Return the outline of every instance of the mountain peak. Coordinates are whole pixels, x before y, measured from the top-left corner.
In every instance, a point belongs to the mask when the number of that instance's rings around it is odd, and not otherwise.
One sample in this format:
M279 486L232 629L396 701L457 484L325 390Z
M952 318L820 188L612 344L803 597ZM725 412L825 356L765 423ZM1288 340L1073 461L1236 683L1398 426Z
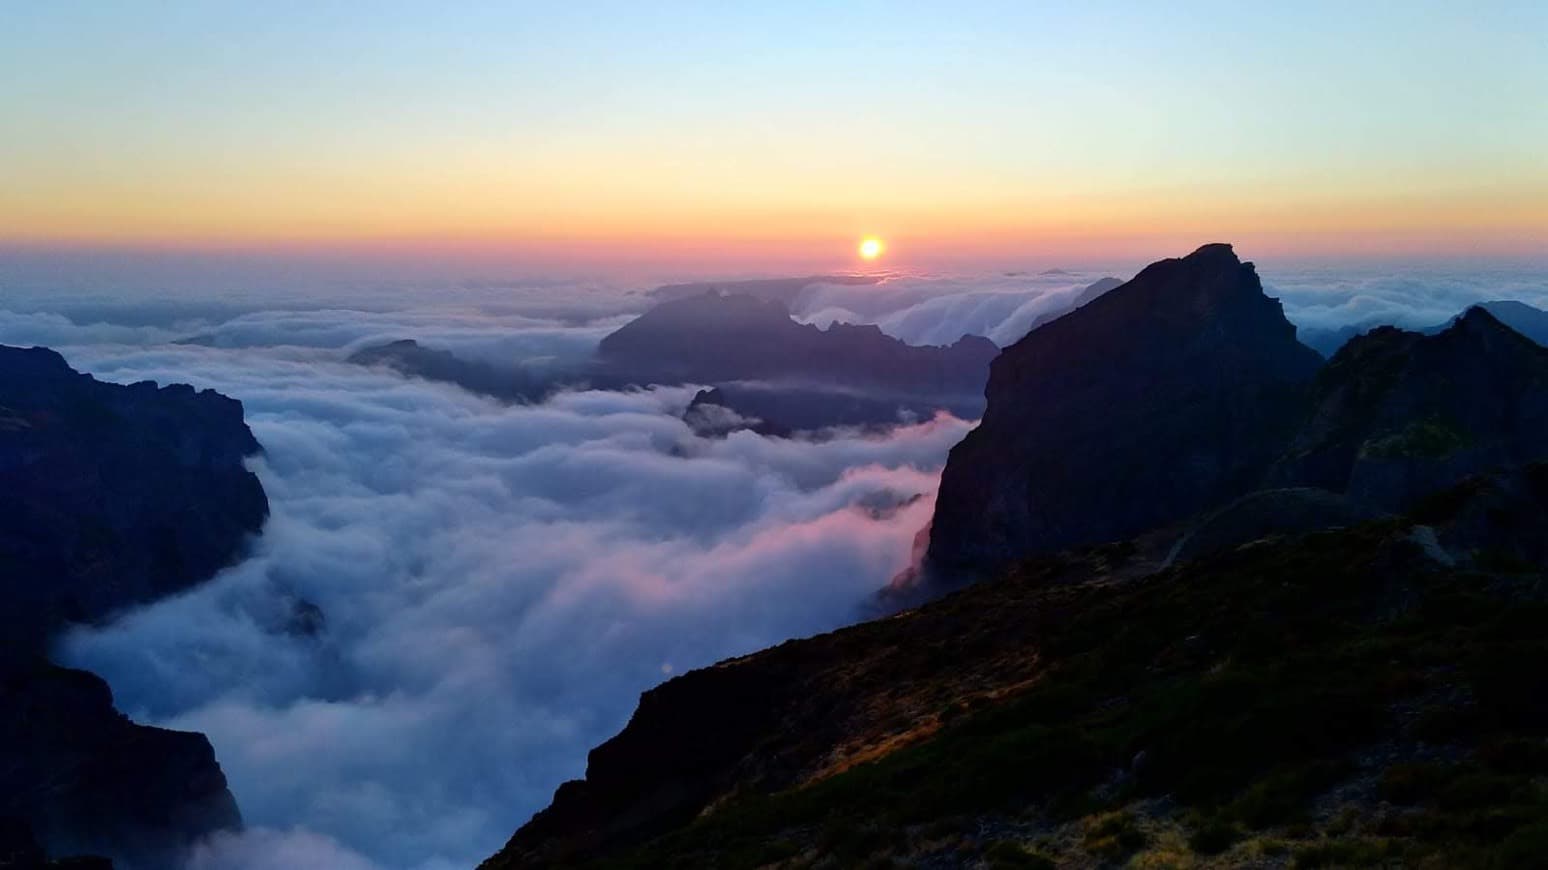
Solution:
M1208 257L1228 257L1234 261L1238 260L1231 243L1213 242L1201 245L1184 259Z
M1228 244L1209 244L1187 256L1154 262L1129 282L1029 334L994 361L986 393L988 404L981 425L951 452L941 483L928 557L932 572L976 574L1023 554L1120 539L1180 518L1245 493L1292 434L1298 394L1322 362L1318 354L1299 343L1277 300L1267 297L1251 264L1240 262Z
M1496 314L1483 305L1474 305L1470 307L1440 334L1456 333L1484 339L1508 336L1508 340L1536 344L1530 339L1502 321Z

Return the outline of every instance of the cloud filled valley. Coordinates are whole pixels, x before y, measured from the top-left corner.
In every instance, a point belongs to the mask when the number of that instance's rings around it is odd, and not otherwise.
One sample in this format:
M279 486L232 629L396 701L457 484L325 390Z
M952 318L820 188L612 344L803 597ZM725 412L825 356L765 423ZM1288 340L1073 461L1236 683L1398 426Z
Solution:
M913 535L927 520L938 467L970 424L948 417L894 430L887 438L841 435L819 442L767 439L742 431L720 440L697 439L678 417L693 389L566 393L538 406L505 406L445 387L338 362L338 350L245 341L235 348L163 344L100 344L96 326L50 336L72 363L110 381L187 381L240 397L265 454L255 465L274 509L251 557L199 589L65 639L60 657L108 678L123 710L144 721L209 733L251 830L206 844L194 866L465 867L491 851L564 780L581 774L586 750L622 726L639 692L676 672L854 621L870 595L907 561ZM550 335L539 329L524 346L536 357L551 354ZM337 324L335 342L364 329ZM501 341L521 343L520 331L508 328Z

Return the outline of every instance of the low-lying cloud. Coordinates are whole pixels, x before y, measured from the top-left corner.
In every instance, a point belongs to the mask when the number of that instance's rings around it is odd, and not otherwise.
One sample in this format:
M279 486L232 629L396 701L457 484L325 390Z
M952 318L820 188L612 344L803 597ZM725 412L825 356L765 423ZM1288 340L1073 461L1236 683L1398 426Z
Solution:
M1441 325L1473 304L1495 300L1516 300L1548 309L1548 270L1499 268L1463 270L1454 268L1413 270L1326 268L1264 272L1265 291L1283 301L1287 316L1299 326L1317 329L1335 329L1349 325L1390 324L1412 329Z
M1024 336L1040 317L1067 309L1082 289L1104 276L1100 273L1060 272L1041 274L988 274L968 277L899 275L877 285L813 285L801 293L791 308L798 319L825 327L833 322L874 323L886 333L908 343L918 345L946 345L968 334L986 336L1003 348Z
M437 385L337 362L338 351L303 347L72 344L63 350L73 364L110 380L190 381L240 397L266 454L254 462L273 503L273 515L251 557L197 590L132 613L105 629L75 633L61 645L63 659L106 676L124 710L145 721L208 733L252 831L203 844L191 867L466 867L490 853L565 780L582 774L586 750L621 728L641 691L683 670L854 621L869 596L908 561L912 537L928 519L940 464L971 424L944 416L878 437L842 434L819 442L771 440L743 431L721 440L698 439L678 417L693 389L564 393L539 406L505 406Z
M984 335L1004 347L1022 338L1040 318L1065 311L1082 289L1104 276L1133 277L1130 271L1115 269L1024 274L990 273L966 276L896 276L879 285L813 285L800 294L791 308L798 319L825 327L832 322L875 323L885 332L910 344L949 344L965 334ZM1508 298L1548 309L1548 270L1524 268L1403 268L1371 266L1330 268L1259 266L1266 293L1282 300L1287 318L1306 329L1337 329L1344 326L1389 323L1411 329L1442 324L1474 303Z

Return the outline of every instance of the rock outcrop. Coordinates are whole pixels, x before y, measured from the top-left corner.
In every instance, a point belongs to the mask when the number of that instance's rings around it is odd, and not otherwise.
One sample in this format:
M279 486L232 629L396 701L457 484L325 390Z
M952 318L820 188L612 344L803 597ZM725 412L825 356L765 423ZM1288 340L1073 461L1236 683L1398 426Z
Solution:
M241 824L237 808L204 736L136 725L114 709L107 684L91 674L52 666L44 658L48 641L68 623L103 621L121 610L190 588L233 562L267 517L268 503L258 479L243 463L260 448L244 421L241 403L213 392L144 382L126 386L104 383L73 370L52 350L0 347L0 818L54 855L95 853L114 856L126 868L173 867L175 853L195 837Z
M943 475L927 556L928 572L973 577L1024 554L1121 539L1218 505L1256 487L1266 466L1287 446L1299 420L1304 389L1322 360L1298 341L1278 302L1265 296L1252 264L1241 262L1228 245L1212 243L1183 258L1153 263L1129 282L1031 333L994 360L986 392L988 404L981 425L952 450Z

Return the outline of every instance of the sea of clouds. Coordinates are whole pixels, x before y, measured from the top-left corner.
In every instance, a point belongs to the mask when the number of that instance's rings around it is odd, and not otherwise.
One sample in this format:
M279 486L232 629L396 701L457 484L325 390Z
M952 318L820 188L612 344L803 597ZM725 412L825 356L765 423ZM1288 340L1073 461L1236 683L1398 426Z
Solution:
M565 392L540 405L505 405L444 386L342 362L357 347L403 337L476 358L523 366L561 366L587 358L601 337L649 304L636 288L494 284L327 294L231 294L173 301L113 296L0 296L0 343L56 346L74 366L111 381L188 382L239 398L266 453L253 461L274 510L250 557L202 587L62 641L59 658L107 677L122 709L143 721L208 733L250 827L199 845L190 868L467 868L492 852L567 779L583 774L586 751L625 724L640 692L681 671L860 619L874 592L909 561L914 534L927 522L944 456L973 424L944 415L879 436L840 432L820 440L775 440L742 431L720 441L696 437L679 418L693 388ZM870 322L911 343L946 343L973 332L1007 345L1094 280L1119 270L1041 274L899 275L878 286L811 286L796 299L793 313L807 322ZM1323 329L1385 317L1414 327L1443 321L1472 302L1506 297L1548 304L1545 274L1263 272L1294 322Z
M191 868L468 867L494 851L564 780L582 775L586 751L624 725L641 691L683 670L852 622L866 612L873 593L908 563L913 536L928 520L939 467L970 424L947 416L897 429L886 437L839 432L820 441L766 439L745 431L717 441L697 438L678 417L695 391L688 387L563 393L540 405L502 405L459 390L341 362L361 342L409 336L464 352L525 360L584 355L613 324L612 316L577 324L517 313L495 318L458 308L369 313L333 308L243 313L227 322L168 325L76 324L50 312L0 314L0 341L54 344L76 366L109 381L186 381L239 397L265 454L254 462L274 512L248 559L186 595L132 612L105 629L78 632L61 643L59 657L108 678L121 708L142 721L209 734L250 829L200 845ZM306 603L323 613L321 631L307 631Z

